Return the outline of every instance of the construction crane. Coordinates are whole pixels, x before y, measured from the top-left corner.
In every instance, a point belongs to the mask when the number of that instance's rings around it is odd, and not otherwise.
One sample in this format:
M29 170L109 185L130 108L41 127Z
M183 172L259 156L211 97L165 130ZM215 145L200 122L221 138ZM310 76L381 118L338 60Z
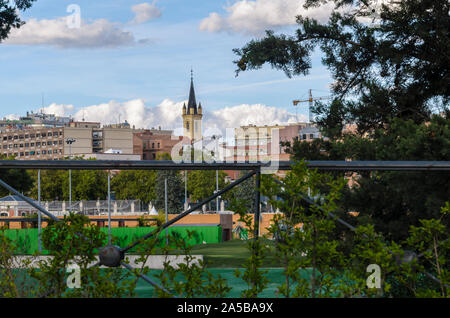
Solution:
M309 89L309 99L305 100L294 100L293 103L294 106L297 106L298 103L309 102L309 122L312 123L313 121L312 111L313 103L314 101L321 100L329 99L330 97L331 96L327 96L317 97L313 98L312 93L312 89Z

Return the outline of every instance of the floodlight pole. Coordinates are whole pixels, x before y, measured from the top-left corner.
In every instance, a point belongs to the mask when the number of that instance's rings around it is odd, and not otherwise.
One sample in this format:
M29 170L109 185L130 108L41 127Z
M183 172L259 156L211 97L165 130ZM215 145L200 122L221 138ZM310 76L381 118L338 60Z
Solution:
M38 246L39 252L42 252L41 235L41 212L42 211L38 210ZM38 204L41 205L41 177L40 173L41 171L39 168L38 173Z
M254 217L255 217L254 223L255 227L255 238L258 238L260 233L260 205L260 186L261 172L261 168L257 168L256 171L255 178L256 176L255 185L256 190L255 201L255 213Z
M185 203L183 209L186 210L187 208L187 170L185 170L184 176L185 192Z
M218 193L219 187L218 174L218 170L216 170L216 190ZM217 197L216 200L216 214L219 210L219 197Z
M110 179L111 179L110 174L110 170L108 170L108 178L107 182L108 190L108 242L110 246L111 244L111 196Z
M165 223L169 222L168 221L168 206L167 189L167 178L164 179L165 193ZM168 228L166 228L166 243L168 246Z
M72 196L71 194L72 190L71 185L71 169L69 169L69 212L72 212ZM72 143L76 142L76 139L74 138L68 138L67 137L66 142L69 146L69 159L71 159L72 145Z

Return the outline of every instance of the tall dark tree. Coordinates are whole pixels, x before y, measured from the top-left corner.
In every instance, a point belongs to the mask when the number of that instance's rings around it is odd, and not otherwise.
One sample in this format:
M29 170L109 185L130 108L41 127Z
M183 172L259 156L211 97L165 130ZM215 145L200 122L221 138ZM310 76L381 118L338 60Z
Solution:
M25 194L32 188L33 184L33 180L30 176L29 172L24 169L0 169L0 179L15 189ZM5 196L12 193L0 186L0 196ZM0 155L0 160L14 160L14 157L7 157L3 155Z
M13 28L19 28L26 23L20 19L20 11L24 11L30 8L35 0L0 0L0 42L8 37L8 35Z
M115 196L117 200L137 199L146 204L155 199L155 193L156 171L150 170L124 170L112 178L111 183L111 189L115 192Z
M266 63L285 72L287 76L308 74L311 67L311 55L316 47L324 53L323 64L329 69L334 80L332 91L335 101L315 108L319 124L332 129L346 121L356 123L361 132L384 126L393 117L411 119L417 123L429 120L432 110L448 111L450 92L450 18L449 14L450 4L447 0L400 0L388 5L377 6L378 0L333 0L306 0L306 7L319 6L333 1L335 5L335 10L325 25L307 16L297 16L297 22L299 27L293 36L277 35L268 30L265 39L251 41L241 49L233 50L240 58L234 62L238 65L237 74L241 71L260 68ZM339 108L335 107L339 102Z
M252 41L234 52L238 55L237 72L261 68L265 63L285 72L287 76L307 75L312 66L311 56L317 47L324 55L322 62L329 69L334 80L332 87L332 100L328 103L316 103L313 110L317 116L315 121L329 140L307 143L296 141L286 144L288 152L297 159L336 160L450 160L449 128L450 68L450 3L446 0L401 0L379 6L380 1L372 0L306 0L306 7L318 6L328 3L335 3L335 9L327 23L323 24L306 16L297 16L298 29L294 35L289 36L268 31L263 39ZM420 218L438 217L440 207L450 196L450 177L448 173L417 173L377 172L360 174L356 186L347 189L342 201L343 213L357 210L360 214L359 220L369 220L390 239L400 240L405 238L409 225L417 225ZM356 133L342 133L346 123L354 123L357 127Z
M165 179L167 179L167 189L168 213L176 214L182 212L183 207L184 193L184 184L183 180L179 171L175 170L157 170L156 176L155 191L155 197L154 204L155 208L159 211L165 209ZM156 158L158 160L171 160L169 153L165 153L160 155L158 154Z

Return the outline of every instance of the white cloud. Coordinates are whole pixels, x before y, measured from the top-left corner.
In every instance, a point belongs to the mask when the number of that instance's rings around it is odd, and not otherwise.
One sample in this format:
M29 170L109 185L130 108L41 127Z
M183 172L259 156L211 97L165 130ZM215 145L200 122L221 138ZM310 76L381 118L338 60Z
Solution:
M61 48L110 48L134 45L136 41L132 33L122 29L120 24L111 22L105 19L99 19L89 23L82 20L79 28L70 27L69 21L70 17L61 17L61 18L46 20L48 19L38 20L33 18L27 21L25 25L18 29L13 29L10 34L8 39L4 42L5 44L28 45L49 45Z
M285 109L282 109L261 104L254 104L252 105L246 104L228 107L226 107L212 112L210 116L213 123L214 123L220 128L233 128L241 126L253 124L254 125L270 125L291 123L296 122L296 115L289 112ZM299 119L305 120L306 116L300 115ZM208 121L209 117L205 119Z
M53 103L49 105L49 106L38 109L37 112L41 112L47 114L53 114L57 116L69 116L74 110L74 106L72 105L66 105Z
M9 120L18 120L20 117L20 115L16 114L11 114L4 116L4 119Z
M144 23L148 21L153 19L158 18L161 16L161 12L155 5L156 1L155 0L152 4L148 3L143 3L132 6L131 10L135 13L135 18L130 22L132 23L139 24Z
M311 8L307 10L303 8L305 0L240 0L229 6L225 7L226 15L221 15L215 12L211 13L208 17L202 20L200 24L199 29L203 31L214 32L226 31L233 32L240 32L248 34L260 34L267 29L274 29L285 26L295 24L297 15L306 15L322 22L327 21L334 6L332 2L316 8Z
M52 104L46 107L36 110L49 114L54 114L60 116L72 116L75 120L80 121L84 118L86 121L99 122L104 125L127 121L128 123L136 128L152 128L173 129L175 134L181 135L183 130L181 113L183 104L188 101L175 102L169 99L163 100L159 105L151 107L146 105L143 99L136 99L124 102L118 102L113 100L107 103L83 107L76 110L73 105ZM209 112L203 104L204 115L203 120L203 132L220 130L224 136L227 128L235 128L244 125L254 124L255 125L270 125L291 123L296 122L296 115L287 111L288 110L261 104L240 104L242 105L230 106ZM18 119L19 116L11 114L5 117L12 119ZM305 115L298 115L299 121L304 121L307 119Z

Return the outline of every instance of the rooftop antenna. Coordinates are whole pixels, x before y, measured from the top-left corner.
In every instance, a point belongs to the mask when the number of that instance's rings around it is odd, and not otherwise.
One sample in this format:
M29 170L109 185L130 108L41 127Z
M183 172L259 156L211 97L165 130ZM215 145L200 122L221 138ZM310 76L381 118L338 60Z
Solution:
M41 114L43 114L44 102L44 94L42 91L41 95L42 99L41 97L41 104L42 102L41 109Z

